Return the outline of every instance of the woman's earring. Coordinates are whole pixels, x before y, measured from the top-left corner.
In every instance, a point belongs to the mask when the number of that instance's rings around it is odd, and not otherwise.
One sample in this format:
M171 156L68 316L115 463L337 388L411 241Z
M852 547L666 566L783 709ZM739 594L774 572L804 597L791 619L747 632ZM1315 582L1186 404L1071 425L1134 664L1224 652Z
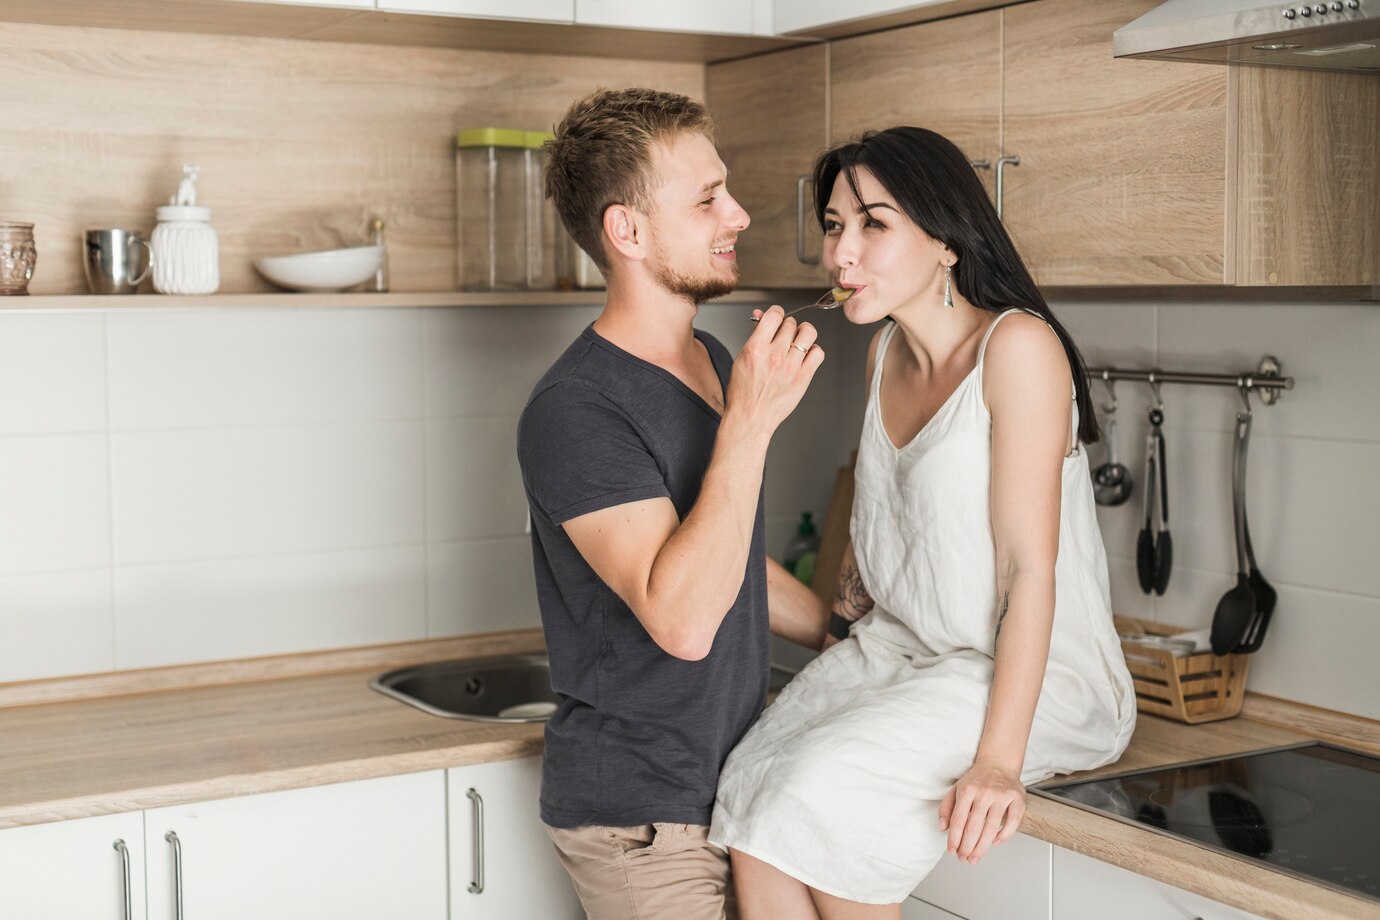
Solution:
M954 308L954 303L951 291L952 266L945 266L945 282L943 302L945 307Z

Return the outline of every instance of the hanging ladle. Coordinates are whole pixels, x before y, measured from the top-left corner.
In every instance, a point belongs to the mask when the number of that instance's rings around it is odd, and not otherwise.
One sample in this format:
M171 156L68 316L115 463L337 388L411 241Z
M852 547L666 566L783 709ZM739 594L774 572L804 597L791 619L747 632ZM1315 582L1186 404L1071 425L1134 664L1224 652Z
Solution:
M1210 643L1214 655L1224 655L1230 653L1243 643L1256 617L1256 599L1251 589L1245 541L1244 491L1246 467L1246 456L1252 421L1252 415L1247 402L1247 410L1237 413L1233 450L1233 517L1238 575L1236 585L1221 598L1214 613L1210 635Z
M1107 415L1106 441L1108 445L1108 459L1092 473L1095 503L1105 506L1118 506L1124 503L1132 496L1133 482L1129 469L1118 460L1117 445L1117 425L1115 413L1119 404L1115 392L1115 383L1105 373L1103 379L1107 386L1110 402L1102 406Z

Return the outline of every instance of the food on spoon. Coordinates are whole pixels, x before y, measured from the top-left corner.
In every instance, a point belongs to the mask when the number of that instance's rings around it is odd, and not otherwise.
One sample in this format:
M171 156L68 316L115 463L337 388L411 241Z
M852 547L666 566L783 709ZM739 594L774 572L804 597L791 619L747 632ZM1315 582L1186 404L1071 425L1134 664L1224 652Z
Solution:
M831 292L833 298L836 304L840 304L845 303L854 294L856 289L852 289L839 287L834 287Z

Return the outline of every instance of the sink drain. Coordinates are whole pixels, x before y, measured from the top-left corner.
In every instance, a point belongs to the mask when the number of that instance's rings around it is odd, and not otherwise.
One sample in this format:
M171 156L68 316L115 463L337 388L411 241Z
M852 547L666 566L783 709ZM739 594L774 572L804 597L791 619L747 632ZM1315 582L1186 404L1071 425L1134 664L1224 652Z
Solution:
M471 677L466 682L464 688L467 693L472 696L477 696L483 693L484 689L484 682L479 677Z

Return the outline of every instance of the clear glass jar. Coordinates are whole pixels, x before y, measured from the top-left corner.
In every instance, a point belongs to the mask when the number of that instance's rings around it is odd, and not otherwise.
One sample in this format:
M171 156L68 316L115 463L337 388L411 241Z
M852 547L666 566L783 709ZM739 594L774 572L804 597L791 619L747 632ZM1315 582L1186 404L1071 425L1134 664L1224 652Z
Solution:
M458 133L456 156L458 285L461 290L520 290L528 287L527 191L530 170L526 131L488 128L462 131Z
M548 132L525 132L526 154L526 186L525 190L527 233L527 255L526 284L529 290L569 290L574 285L560 275L559 256L564 231L552 201L545 197L545 172L548 158L544 144L555 136Z

